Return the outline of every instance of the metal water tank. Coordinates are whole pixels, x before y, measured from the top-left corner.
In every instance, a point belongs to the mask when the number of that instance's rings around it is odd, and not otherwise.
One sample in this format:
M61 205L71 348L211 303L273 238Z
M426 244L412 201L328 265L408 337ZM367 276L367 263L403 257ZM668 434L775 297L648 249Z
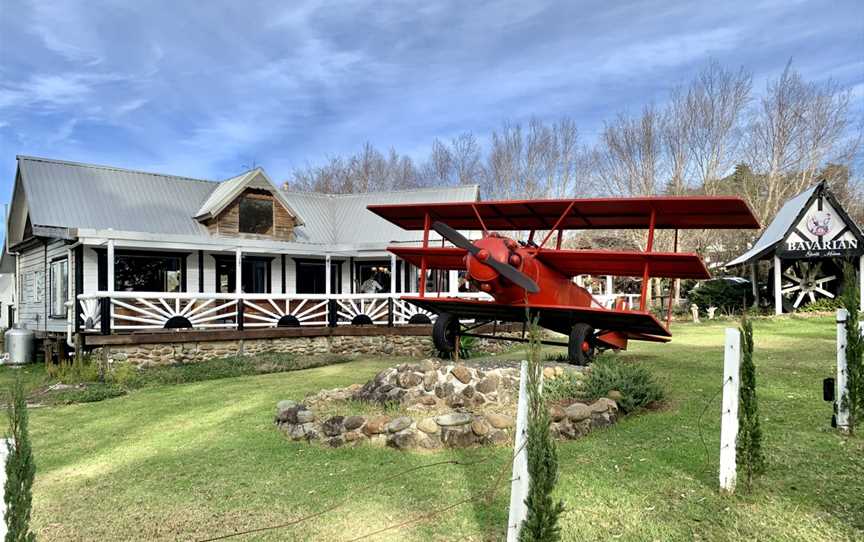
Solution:
M4 349L8 356L4 363L15 365L19 365L32 362L34 361L34 345L35 341L33 332L20 323L16 323L5 332Z

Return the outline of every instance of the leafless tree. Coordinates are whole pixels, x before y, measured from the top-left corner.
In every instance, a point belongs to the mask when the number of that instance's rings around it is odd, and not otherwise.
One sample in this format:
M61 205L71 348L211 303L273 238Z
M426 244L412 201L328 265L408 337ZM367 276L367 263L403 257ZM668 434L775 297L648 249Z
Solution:
M758 195L751 203L760 218L764 220L773 216L785 200L804 189L815 180L815 175L827 162L848 163L858 143L848 139L850 93L832 80L821 84L806 82L789 62L778 79L769 82L765 93L753 114L748 127L749 137L746 158L755 170L765 174L757 178L761 186L751 192Z

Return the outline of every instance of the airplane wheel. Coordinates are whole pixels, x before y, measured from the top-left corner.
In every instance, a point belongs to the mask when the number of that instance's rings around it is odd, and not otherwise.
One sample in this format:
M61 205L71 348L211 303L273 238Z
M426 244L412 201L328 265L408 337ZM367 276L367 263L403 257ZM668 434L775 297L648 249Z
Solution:
M440 352L448 354L454 352L456 340L459 330L459 320L454 315L447 313L440 313L433 326L432 338L435 348Z
M568 346L568 357L571 363L580 366L586 366L593 360L595 352L595 346L593 340L594 330L589 324L580 323L574 325L571 331Z

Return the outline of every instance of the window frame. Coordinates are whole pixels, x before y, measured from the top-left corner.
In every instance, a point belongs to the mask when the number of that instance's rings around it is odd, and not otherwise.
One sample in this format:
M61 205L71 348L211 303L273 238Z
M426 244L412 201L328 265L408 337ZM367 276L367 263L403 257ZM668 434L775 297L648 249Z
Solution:
M48 274L49 276L49 294L46 298L50 305L48 313L51 319L63 319L67 318L67 308L66 304L69 300L69 260L67 256L63 256L52 259L49 264ZM62 308L60 312L55 312L56 307L55 288L57 278L55 276L55 265L64 264L65 270L65 284L61 282L62 290L62 303L61 301Z
M273 234L275 227L276 220L275 213L275 202L273 197L257 197L253 194L243 194L238 198L237 209L237 228L239 234L250 235L258 235L269 236ZM243 226L243 210L244 202L256 203L265 203L269 205L270 219L267 229L264 231L244 231Z

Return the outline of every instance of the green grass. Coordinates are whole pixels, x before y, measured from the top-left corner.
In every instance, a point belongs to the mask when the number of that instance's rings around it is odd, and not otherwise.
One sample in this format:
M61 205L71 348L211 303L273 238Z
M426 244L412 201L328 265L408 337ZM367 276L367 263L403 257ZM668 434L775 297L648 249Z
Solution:
M195 540L228 532L286 522L347 499L345 506L297 526L240 538L236 540L344 540L467 497L484 495L513 453L506 447L430 453L404 453L368 447L332 450L286 441L271 423L275 402L284 398L299 399L318 390L362 382L398 359L362 360L301 371L143 388L103 402L32 409L31 428L37 464L33 519L40 540ZM713 397L721 382L723 323L676 324L671 345L637 344L622 357L640 360L653 371L666 389L666 409L630 416L611 428L559 446L561 476L557 493L567 503L563 524L564 540L863 540L864 531L864 438L843 438L829 427L830 405L821 401L821 379L834 373L834 326L832 318L783 319L754 321L759 398L768 468L751 495L721 496L717 490L720 397ZM504 535L509 490L504 486L490 503L480 501L462 505L434 519L381 535L374 540L500 540ZM372 482L405 469L447 459L473 460L488 459L475 465L446 465L416 472L377 487ZM700 437L700 416L707 406L701 427L708 455Z

